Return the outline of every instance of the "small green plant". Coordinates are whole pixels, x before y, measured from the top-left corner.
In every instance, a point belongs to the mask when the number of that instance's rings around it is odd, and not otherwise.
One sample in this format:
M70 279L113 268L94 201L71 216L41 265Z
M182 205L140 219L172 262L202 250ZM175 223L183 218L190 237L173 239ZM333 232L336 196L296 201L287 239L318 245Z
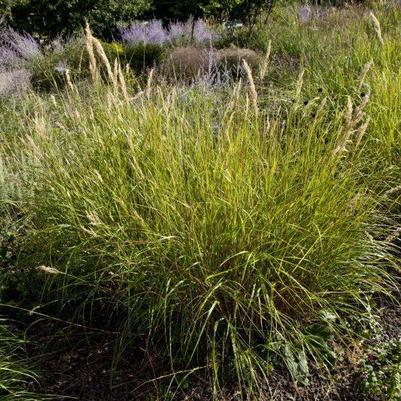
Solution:
M167 49L162 45L158 44L144 43L140 43L136 44L126 44L124 48L123 53L124 61L129 64L132 69L137 72L142 72L147 69L159 65L163 62L165 58L167 53Z
M362 388L369 394L373 394L382 398L380 399L391 401L396 401L401 399L401 341L398 339L381 342L374 347L369 348L367 357L363 364L362 371Z
M86 79L90 76L89 65L89 59L85 45L81 37L77 37L68 42L60 52L48 51L42 56L30 60L27 66L31 74L31 83L34 90L41 92L45 91L47 92L61 90L65 88L67 84L67 79L66 74L68 73L71 80L78 81ZM119 63L125 61L125 54L123 45L116 42L101 42L102 47L107 57L113 64L116 59ZM102 76L106 75L103 66L99 71Z
M31 73L30 82L31 80L32 88L36 91L48 91L62 89L65 87L65 75L64 71L67 67L63 63L59 55L50 54L43 57L36 59L30 61L28 67Z
M28 369L27 368L27 362L21 358L21 348L24 343L20 340L9 331L3 320L0 320L0 399L3 401L13 401L17 400L22 401L39 401L50 398L40 396L33 393L28 390L28 384L36 382L37 376Z

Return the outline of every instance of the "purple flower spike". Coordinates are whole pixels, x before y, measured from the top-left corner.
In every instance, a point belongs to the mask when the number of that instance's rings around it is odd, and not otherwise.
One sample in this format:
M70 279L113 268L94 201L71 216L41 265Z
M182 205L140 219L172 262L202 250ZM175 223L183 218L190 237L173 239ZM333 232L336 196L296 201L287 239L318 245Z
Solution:
M153 20L147 23L142 23L138 22L134 23L129 27L121 30L121 36L124 41L131 44L146 43L157 44L163 44L168 40L168 36L162 25L161 21L157 20Z
M171 23L167 29L164 28L160 20L153 20L146 23L137 22L128 27L121 30L120 32L122 40L127 43L134 44L142 43L161 44L170 43L182 45L187 45L191 42L191 38L196 44L203 44L209 42L213 39L214 34L203 21L197 20L193 26L193 19L189 19L186 23L180 22Z
M145 34L146 32L146 39L147 43L156 44L161 44L165 43L168 39L168 34L164 29L160 20L154 20L152 21L146 25Z
M19 33L11 28L7 28L0 33L0 44L5 47L10 49L16 53L20 57L26 60L42 55L41 49L39 44L30 34L26 33Z
M3 69L13 68L20 65L23 61L23 59L13 50L8 47L4 46L3 46L1 47L0 48L0 70Z

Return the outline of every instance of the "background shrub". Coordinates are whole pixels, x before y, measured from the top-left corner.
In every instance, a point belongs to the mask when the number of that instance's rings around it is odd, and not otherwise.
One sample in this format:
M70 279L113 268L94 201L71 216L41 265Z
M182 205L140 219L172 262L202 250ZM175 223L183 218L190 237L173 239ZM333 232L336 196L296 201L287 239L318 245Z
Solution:
M126 1L124 0L96 0L92 1L80 0L58 0L54 2L50 2L46 0L29 0L23 1L15 0L5 1L3 8L8 17L8 23L17 29L33 33L51 37L55 37L60 34L71 34L83 26L86 19L91 27L96 33L106 37L110 37L112 33L116 33L118 24L122 22L128 22L135 18L150 7L151 3L147 0Z
M171 51L163 67L164 72L167 76L176 78L177 79L188 79L193 78L199 74L204 74L208 71L208 67L210 63L210 58L214 56L206 50L193 47L177 47Z
M31 79L32 85L35 90L44 91L63 89L66 84L66 78L65 76L67 69L71 79L77 81L85 79L89 77L89 58L84 40L79 36L67 42L59 51L54 51L50 50L45 53L44 56L33 59L27 64L27 68L31 71ZM107 57L112 64L116 58L118 62L124 62L124 48L120 43L114 42L101 42L103 48ZM100 72L104 77L106 73L104 66L100 64Z
M215 34L210 27L203 20L194 20L191 18L184 22L172 22L166 27L164 27L161 20L153 20L147 23L136 22L120 30L121 39L128 44L135 45L140 43L151 44L160 44L177 46L204 45L209 45L214 38Z
M83 0L61 0L51 3L45 0L1 0L0 7L0 14L7 16L6 22L16 29L50 37L54 37L60 34L71 34L84 25L86 19L95 33L110 39L118 30L119 24L125 24L139 17L146 18L156 17L165 20L187 20L192 16L197 19L203 16L210 16L216 19L235 18L251 23L255 21L256 17L262 13L270 12L275 0L224 0L220 1L208 0L197 1L193 0L140 0L128 2L123 0L95 0L90 2Z
M153 14L160 18L173 19L186 19L190 16L194 16L196 19L206 15L218 19L239 19L250 23L254 21L256 17L262 13L269 13L276 0L223 0L219 1L211 0L180 0L176 1L170 0L154 0Z
M243 67L242 63L244 59L252 69L256 72L259 68L261 61L261 57L254 51L250 49L232 48L227 49L222 49L216 52L215 61L217 69L220 71L225 72L232 76L237 78L243 74Z
M137 44L128 44L125 46L122 54L125 62L129 64L132 69L137 72L141 72L147 69L161 64L165 58L167 53L166 48L162 45L158 44L146 43L139 43Z

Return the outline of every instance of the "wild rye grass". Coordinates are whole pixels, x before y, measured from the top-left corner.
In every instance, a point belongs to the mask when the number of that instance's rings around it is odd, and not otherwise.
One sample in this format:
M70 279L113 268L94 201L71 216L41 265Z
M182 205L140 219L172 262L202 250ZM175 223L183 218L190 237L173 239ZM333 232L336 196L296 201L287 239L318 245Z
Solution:
M27 391L27 384L37 381L37 376L28 369L29 363L21 359L21 348L23 345L23 341L19 339L9 331L5 322L0 320L0 399L6 401L12 401L16 400L21 401L38 401L47 399L31 392Z
M169 87L149 83L142 93L126 96L121 83L112 85L95 84L83 93L75 89L51 97L31 95L24 102L34 105L14 113L12 104L7 110L11 127L19 127L20 135L13 136L10 129L1 150L5 174L14 177L18 191L7 191L26 219L20 266L33 270L34 280L45 280L44 299L79 304L82 314L96 303L111 305L123 321L121 345L140 334L148 337L149 350L158 351L171 365L171 386L179 384L191 373L206 373L217 397L223 386L236 385L244 397L259 399L274 367L285 364L296 381L307 383L308 360L332 364L335 356L328 340L333 338L348 346L353 333L348 324L352 318L369 319L374 294L389 292L393 284L387 268L393 265L388 252L397 227L389 227L396 213L399 181L399 98L398 43L389 14L374 11L382 22L383 45L368 29L366 20L355 26L351 15L344 31L337 20L335 26L342 39L336 44L335 35L323 30L322 38L302 26L295 26L315 39L299 45L309 44L304 76L286 86L282 107L273 113L258 91L261 83L214 89L200 85ZM325 40L330 44L326 61L321 45ZM386 196L393 200L391 212L385 208ZM350 32L354 32L353 48L347 48ZM23 127L15 121L23 114Z
M24 341L17 337L8 327L8 322L3 319L3 305L1 305L0 330L0 399L6 401L20 400L21 401L38 401L46 398L33 393L28 390L28 384L37 383L37 377L31 364L24 357ZM12 175L6 166L7 162L3 151L0 160L0 218L1 222L0 231L0 258L1 280L0 285L2 296L4 288L6 273L9 267L9 263L12 257L12 250L10 246L14 232L12 228L15 223L12 215L13 201L19 197L13 190L11 183ZM3 297L1 297L1 304L3 301Z
M29 219L21 263L32 267L41 266L39 274L48 275L48 288L58 289L57 296L67 303L75 298L87 309L93 301L111 303L125 312L124 341L139 333L148 333L150 347L165 347L163 352L171 357L172 371L185 371L200 368L209 372L216 396L223 385L232 381L257 398L273 364L285 362L296 380L307 381L307 357L326 362L332 359L325 335L316 328L324 326L332 336L348 333L343 318L353 313L368 313L370 295L386 291L390 280L383 267L386 259L385 245L373 238L381 233L380 223L375 215L376 201L354 167L353 159L358 157L357 139L366 127L354 111L338 108L332 119L327 119L324 99L308 106L317 110L313 119L300 100L284 115L268 121L263 110L255 111L245 89L238 86L228 94L201 88L153 88L129 103L106 87L95 87L88 98L72 92L54 103L36 98L37 110L29 135L24 135L14 153L20 162L22 186L26 191L21 207Z

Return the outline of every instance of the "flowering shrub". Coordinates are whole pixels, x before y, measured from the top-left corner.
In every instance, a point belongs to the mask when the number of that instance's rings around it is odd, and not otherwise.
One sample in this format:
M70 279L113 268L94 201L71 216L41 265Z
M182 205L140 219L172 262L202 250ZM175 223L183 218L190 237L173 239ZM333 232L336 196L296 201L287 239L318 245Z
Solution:
M20 33L11 28L7 28L0 33L0 41L1 45L10 51L15 53L17 57L27 60L31 58L39 56L42 54L41 50L40 45L30 34L26 33Z
M210 30L207 24L201 20L198 20L194 23L192 19L190 19L184 23L181 22L171 23L169 27L169 33L170 41L174 44L184 45L189 43L192 38L192 41L199 44L208 43L217 37L216 33Z
M26 68L22 68L9 72L0 72L0 98L8 96L14 94L23 93L27 91L30 86L30 82L31 74Z
M164 28L160 20L153 20L147 23L141 22L135 22L128 27L124 28L120 31L121 37L124 42L131 44L137 44L141 43L150 44L159 44L186 45L192 42L201 45L209 42L216 36L209 28L206 23L201 20L194 21L190 19L186 22L179 22L171 23L168 28Z
M144 43L155 44L161 44L166 42L168 38L168 34L164 29L160 20L154 20L147 23L142 22L138 22L134 23L129 27L121 31L121 36L124 42L132 44Z
M0 70L6 70L20 68L27 61L42 55L41 49L39 43L30 35L26 33L19 33L11 28L7 28L0 32Z
M4 46L0 46L0 70L8 69L8 68L17 66L18 65L22 62L21 58L17 55L17 53L8 47Z

